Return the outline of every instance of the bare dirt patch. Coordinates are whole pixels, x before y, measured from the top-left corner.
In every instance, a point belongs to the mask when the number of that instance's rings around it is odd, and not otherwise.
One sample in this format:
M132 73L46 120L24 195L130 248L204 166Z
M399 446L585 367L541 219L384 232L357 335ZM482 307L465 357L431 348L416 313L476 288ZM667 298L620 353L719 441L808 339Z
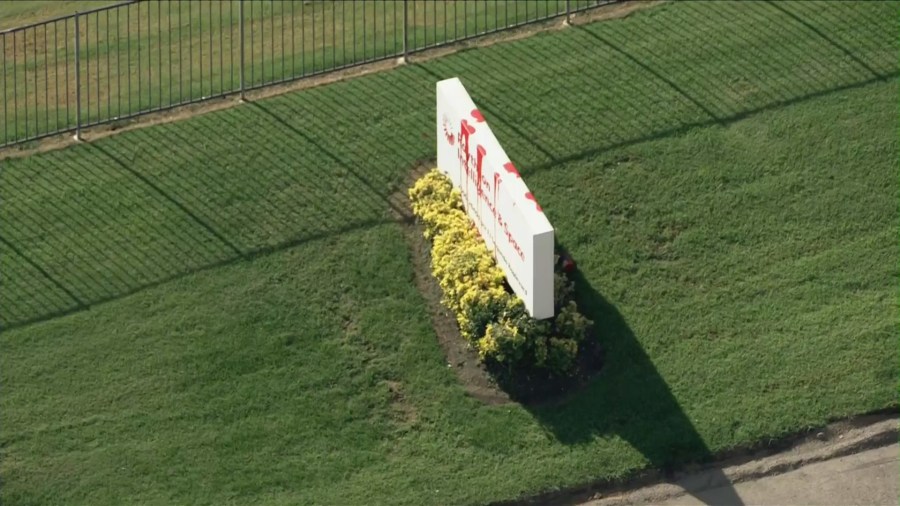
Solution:
M408 428L414 426L418 420L418 412L414 406L407 401L404 391L403 384L397 381L387 381L385 382L390 394L390 405L392 418L397 425L403 428Z
M424 238L424 229L414 218L406 191L415 181L434 166L429 163L422 163L414 168L400 189L391 198L395 212L399 213L404 222L404 235L408 244L417 287L425 299L431 320L440 345L444 352L448 367L453 369L468 394L485 403L494 405L512 402L509 396L492 381L489 374L480 363L476 352L469 348L461 335L453 314L441 304L442 291L431 271L430 243Z

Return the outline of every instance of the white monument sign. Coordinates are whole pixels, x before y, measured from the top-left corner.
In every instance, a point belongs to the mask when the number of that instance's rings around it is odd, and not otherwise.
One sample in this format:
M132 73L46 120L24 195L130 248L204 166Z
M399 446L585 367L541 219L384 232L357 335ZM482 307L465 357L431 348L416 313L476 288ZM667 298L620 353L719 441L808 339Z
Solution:
M466 211L504 272L511 287L524 302L529 314L540 320L554 316L554 230L538 204L458 78L453 78L437 82L437 164L439 169L451 179L455 187L460 189Z

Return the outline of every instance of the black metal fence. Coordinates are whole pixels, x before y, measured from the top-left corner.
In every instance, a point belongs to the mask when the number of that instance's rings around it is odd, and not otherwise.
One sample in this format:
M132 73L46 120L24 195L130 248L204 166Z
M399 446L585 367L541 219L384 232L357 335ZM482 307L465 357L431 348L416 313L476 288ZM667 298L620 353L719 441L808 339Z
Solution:
M0 56L3 72L0 88L4 100L0 122L0 148L67 132L80 133L81 128L123 120L150 113L316 75L412 53L612 3L619 0L134 0L29 25L0 31Z

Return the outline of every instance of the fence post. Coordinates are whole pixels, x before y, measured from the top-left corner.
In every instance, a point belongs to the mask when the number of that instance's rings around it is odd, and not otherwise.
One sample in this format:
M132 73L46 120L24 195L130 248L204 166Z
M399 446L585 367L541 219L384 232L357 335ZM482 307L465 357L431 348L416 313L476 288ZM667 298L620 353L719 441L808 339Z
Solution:
M406 63L408 56L408 0L403 0L403 60Z
M565 24L567 25L571 25L571 17L570 0L566 0L566 11Z
M76 81L75 85L76 93L76 126L74 138L76 141L81 140L80 132L81 122L81 99L80 76L80 41L79 33L80 27L79 18L79 14L76 10L74 17L75 31L74 29L75 59L75 77Z
M245 96L244 92L245 88L244 78L245 74L244 69L245 52L244 35L244 0L239 0L239 18L240 44L240 100L245 101Z

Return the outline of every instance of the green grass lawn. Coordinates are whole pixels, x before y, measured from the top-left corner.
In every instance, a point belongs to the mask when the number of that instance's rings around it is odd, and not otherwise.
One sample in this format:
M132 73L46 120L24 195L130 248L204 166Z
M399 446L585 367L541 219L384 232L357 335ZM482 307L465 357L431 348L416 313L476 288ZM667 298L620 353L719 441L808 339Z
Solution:
M22 26L46 20L52 18L70 15L77 11L84 11L98 8L117 3L113 0L0 0L0 30Z
M895 2L676 2L637 13L627 18L550 33L106 138L54 152L0 162L0 309L0 382L0 496L4 504L481 504L632 473L644 467L671 467L858 413L897 406L898 158L898 71ZM392 219L390 198L415 162L434 157L434 82L449 76L460 76L580 265L579 296L606 349L606 365L598 378L562 406L527 409L518 405L487 406L467 396L442 356L412 272L401 226Z
M3 69L0 91L7 105L2 109L0 144L76 126L77 107L76 82L81 82L81 126L241 90L240 0L208 1L146 1L80 15L78 31L80 77L76 75L75 22L72 18L0 35L0 65ZM565 1L495 0L488 2L449 2L388 0L331 2L298 0L244 2L244 82L247 89L403 53L403 7L407 7L407 42L410 50L433 46L440 43L565 12ZM0 2L0 17L11 27L100 8L115 2L16 2ZM574 10L592 2L577 0L569 3Z

